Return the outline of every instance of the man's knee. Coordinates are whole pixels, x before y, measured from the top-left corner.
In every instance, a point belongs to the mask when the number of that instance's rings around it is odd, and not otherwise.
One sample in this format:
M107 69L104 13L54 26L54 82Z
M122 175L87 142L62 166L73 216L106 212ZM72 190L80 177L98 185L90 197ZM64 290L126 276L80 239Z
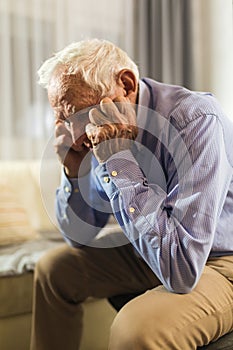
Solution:
M68 298L70 297L69 278L71 274L71 269L69 253L69 248L65 247L54 249L48 252L40 258L36 265L35 272L35 286L41 288L47 294L53 294L60 295L63 297Z
M145 344L151 341L146 337L145 330L143 326L143 322L140 321L140 314L135 318L135 311L132 305L127 305L121 309L121 310L116 316L111 327L109 349L112 350L130 350L135 349L133 350L145 349L150 348Z
M166 305L159 305L158 302L156 308L152 300L148 300L148 296L150 299L150 293L146 293L143 295L136 298L124 306L117 315L114 320L111 328L110 337L110 350L122 350L120 349L128 350L135 349L133 350L150 349L157 350L173 348L174 349L194 348L185 345L190 341L187 337L187 333L181 328L177 327L177 319L176 314L171 307L169 314ZM153 296L156 300L156 295Z
M56 274L58 273L60 262L60 249L57 249L49 251L42 256L37 263L35 269L35 275L38 279L43 281L46 280L55 278L56 280Z

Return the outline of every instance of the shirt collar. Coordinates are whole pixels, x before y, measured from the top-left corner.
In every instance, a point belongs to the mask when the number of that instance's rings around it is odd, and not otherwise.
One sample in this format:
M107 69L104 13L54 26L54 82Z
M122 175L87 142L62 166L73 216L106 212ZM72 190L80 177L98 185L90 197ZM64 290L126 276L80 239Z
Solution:
M142 138L143 130L145 130L147 118L146 119L147 113L145 113L149 107L150 97L150 92L146 84L141 80L139 80L139 94L137 110L137 124L139 128L139 132L137 137L136 140L139 144L141 144Z

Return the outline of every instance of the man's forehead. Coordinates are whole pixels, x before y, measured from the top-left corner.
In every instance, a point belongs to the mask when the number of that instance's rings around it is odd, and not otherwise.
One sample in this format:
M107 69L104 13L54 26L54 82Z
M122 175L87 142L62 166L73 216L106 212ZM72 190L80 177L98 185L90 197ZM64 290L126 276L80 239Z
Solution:
M80 74L76 73L74 74L69 73L67 66L63 65L59 65L54 71L51 77L48 87L48 95L50 102L53 107L60 107L65 104L69 103L75 106L76 110L80 110L89 106L98 104L100 100L99 94L97 92L90 88L90 86L80 78Z
M69 101L80 96L80 97L85 94L87 90L87 86L84 86L77 77L72 76L74 75L66 74L59 74L55 73L57 74L53 74L50 80L48 87L48 93L51 98L52 95L54 100L55 98L56 100L61 102L64 100L69 100Z

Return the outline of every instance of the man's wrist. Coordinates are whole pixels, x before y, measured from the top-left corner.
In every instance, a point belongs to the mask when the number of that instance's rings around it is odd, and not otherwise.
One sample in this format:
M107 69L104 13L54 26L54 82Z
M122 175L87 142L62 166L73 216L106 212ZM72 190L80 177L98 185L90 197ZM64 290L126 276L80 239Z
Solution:
M64 171L67 177L70 178L77 178L78 176L78 170L76 169L77 170L72 170L64 166Z
M87 167L80 167L77 169L73 170L68 168L64 166L64 171L67 177L71 179L74 178L78 178L86 176L90 171L91 170L91 166Z

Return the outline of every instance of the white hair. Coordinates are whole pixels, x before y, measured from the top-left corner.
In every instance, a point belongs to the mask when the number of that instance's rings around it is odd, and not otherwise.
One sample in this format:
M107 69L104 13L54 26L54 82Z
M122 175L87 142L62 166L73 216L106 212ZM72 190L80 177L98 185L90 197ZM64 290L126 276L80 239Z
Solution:
M50 80L54 70L59 64L65 64L68 68L67 74L79 74L81 79L85 82L102 96L111 93L116 85L116 79L119 72L123 69L127 69L133 72L137 80L139 79L139 74L138 67L126 53L109 41L97 39L90 39L78 42L74 42L55 54L50 58L44 62L38 71L39 81L40 85L47 89Z

